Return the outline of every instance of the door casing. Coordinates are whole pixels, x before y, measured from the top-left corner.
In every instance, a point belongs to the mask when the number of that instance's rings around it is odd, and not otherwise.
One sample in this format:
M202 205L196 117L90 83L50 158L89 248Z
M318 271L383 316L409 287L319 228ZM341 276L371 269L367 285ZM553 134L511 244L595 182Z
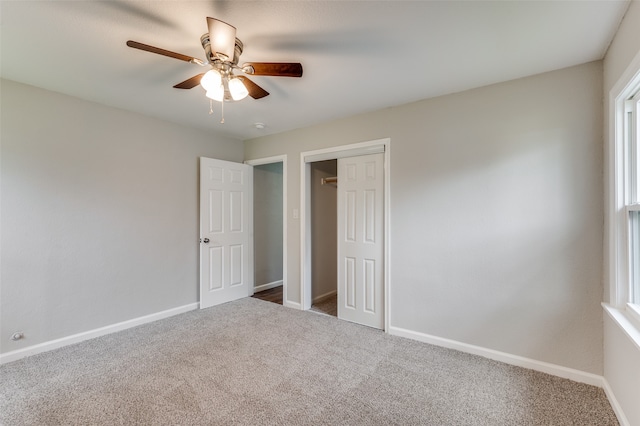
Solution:
M390 211L390 137L371 141L333 147L311 151L301 152L300 159L301 180L300 185L300 239L300 309L307 310L311 308L312 301L311 256L311 218L309 213L311 209L311 170L310 163L320 161L384 152L384 329L386 333L389 329L390 307Z

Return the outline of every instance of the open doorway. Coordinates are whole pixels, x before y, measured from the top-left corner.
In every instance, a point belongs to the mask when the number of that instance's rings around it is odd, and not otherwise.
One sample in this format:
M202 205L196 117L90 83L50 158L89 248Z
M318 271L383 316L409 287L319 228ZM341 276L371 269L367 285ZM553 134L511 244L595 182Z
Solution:
M253 257L254 271L254 286L251 293L254 297L267 301L280 304L286 304L286 224L284 213L286 209L286 156L247 161L246 163L253 166L253 229L254 253Z

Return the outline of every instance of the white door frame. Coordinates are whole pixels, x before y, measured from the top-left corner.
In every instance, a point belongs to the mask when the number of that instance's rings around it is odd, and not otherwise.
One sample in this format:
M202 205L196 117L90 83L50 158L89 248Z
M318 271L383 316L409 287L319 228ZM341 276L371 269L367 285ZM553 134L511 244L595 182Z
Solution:
M248 165L255 166L277 163L282 163L282 170L283 174L282 178L283 182L282 187L282 195L283 201L282 210L283 242L282 247L283 251L282 258L283 263L282 267L283 275L282 279L283 283L283 305L285 306L297 308L299 304L289 302L287 298L287 266L288 262L287 257L287 208L287 186L288 182L287 175L287 155L278 155L269 157L247 160L244 163ZM251 296L253 293L253 287L251 290Z
M390 217L390 138L381 139L347 145L337 146L318 150L301 152L300 157L300 222L301 226L300 257L300 289L301 309L306 310L311 308L312 283L311 274L311 217L307 212L311 212L311 162L322 161L381 152L384 152L384 331L388 332L390 313Z

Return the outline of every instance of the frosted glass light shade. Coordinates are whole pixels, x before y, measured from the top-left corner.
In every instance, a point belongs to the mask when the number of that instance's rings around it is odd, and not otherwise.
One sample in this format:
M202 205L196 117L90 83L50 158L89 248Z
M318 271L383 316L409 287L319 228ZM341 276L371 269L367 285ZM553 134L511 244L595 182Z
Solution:
M209 33L209 39L212 54L224 61L231 61L234 57L236 32L236 28L224 22L214 18L208 17L207 18Z
M205 73L201 79L200 84L207 92L221 85L221 81L222 79L220 73L216 70L212 69Z
M207 97L216 101L221 102L223 101L225 92L224 87L222 84L218 84L220 85L214 87L206 92L206 97Z
M240 79L236 78L232 78L228 83L229 91L233 100L239 100L244 99L248 95L248 91Z

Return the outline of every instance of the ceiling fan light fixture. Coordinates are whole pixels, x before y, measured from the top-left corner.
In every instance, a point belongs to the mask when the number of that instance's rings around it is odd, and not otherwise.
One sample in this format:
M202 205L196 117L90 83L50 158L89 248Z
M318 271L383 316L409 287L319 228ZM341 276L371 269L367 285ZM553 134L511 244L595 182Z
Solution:
M224 61L231 61L234 57L236 38L236 28L224 22L214 18L207 17L207 21L209 32L209 39L211 51L213 55Z
M211 69L203 75L200 81L200 85L208 92L216 88L222 84L222 76L217 70Z
M217 87L213 87L211 90L207 90L206 95L207 98L212 99L219 102L223 102L225 93L224 87L221 83Z
M206 96L207 98L212 99L218 102L223 102L224 94L224 90L221 89L219 90L206 91Z
M302 67L301 63L275 62L250 62L238 67L239 59L243 51L243 43L236 36L236 28L218 19L207 17L208 32L199 37L206 56L206 61L197 58L130 40L125 43L129 47L211 68L173 86L177 89L191 89L199 85L203 87L206 95L210 100L210 113L213 113L213 100L222 103L223 110L225 101L238 101L248 96L254 99L260 99L270 94L244 75L234 75L234 71L241 71L245 74L263 76L292 77L302 77Z
M229 91L233 100L237 101L245 98L249 93L245 86L240 79L236 78L231 78L228 83Z

